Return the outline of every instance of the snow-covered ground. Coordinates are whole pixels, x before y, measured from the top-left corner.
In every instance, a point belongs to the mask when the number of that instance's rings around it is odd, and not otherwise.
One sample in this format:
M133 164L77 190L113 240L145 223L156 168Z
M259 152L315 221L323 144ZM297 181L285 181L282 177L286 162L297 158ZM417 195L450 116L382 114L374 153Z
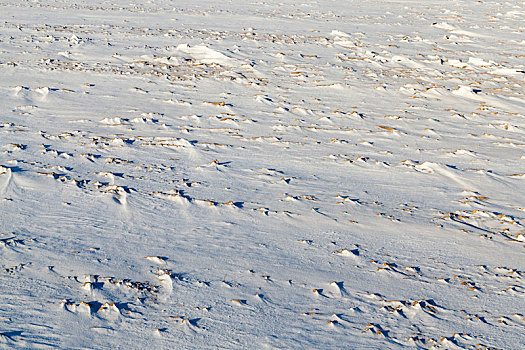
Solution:
M523 348L525 329L525 13L524 1L291 1L144 1L2 0L0 10L0 346L39 348L360 348Z

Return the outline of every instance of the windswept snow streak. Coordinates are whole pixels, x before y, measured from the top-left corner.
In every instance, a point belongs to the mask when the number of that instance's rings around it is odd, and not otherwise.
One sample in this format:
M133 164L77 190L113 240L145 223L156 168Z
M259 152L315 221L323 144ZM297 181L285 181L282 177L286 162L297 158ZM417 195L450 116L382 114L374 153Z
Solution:
M0 340L0 347L150 348L522 348L525 329L525 55L524 11L522 2L462 1L197 1L186 4L166 0L138 1L4 1L0 5Z

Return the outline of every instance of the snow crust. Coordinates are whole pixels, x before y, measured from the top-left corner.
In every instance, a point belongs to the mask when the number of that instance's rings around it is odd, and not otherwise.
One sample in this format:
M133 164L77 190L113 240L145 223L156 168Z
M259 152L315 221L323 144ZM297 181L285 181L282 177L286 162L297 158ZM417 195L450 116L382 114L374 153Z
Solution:
M522 1L259 1L140 1L4 0L0 4L0 345L9 348L183 349L228 348L396 349L401 348L523 348L525 329L525 73L524 7Z

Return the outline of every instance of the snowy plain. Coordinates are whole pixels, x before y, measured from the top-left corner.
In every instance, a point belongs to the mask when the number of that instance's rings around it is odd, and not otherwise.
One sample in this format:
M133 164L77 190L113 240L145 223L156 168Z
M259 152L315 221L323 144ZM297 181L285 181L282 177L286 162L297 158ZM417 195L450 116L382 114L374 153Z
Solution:
M144 1L2 0L0 10L0 346L8 348L157 348L161 349L242 348L394 349L399 348L523 348L525 344L525 9L524 1L289 1Z

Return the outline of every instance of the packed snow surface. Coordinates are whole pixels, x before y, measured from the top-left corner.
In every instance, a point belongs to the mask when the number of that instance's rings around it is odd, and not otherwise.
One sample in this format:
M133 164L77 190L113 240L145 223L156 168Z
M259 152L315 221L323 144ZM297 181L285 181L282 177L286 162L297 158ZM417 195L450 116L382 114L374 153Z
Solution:
M258 348L495 348L524 349L525 324L525 10L523 1L299 1L37 0L2 0L0 10L0 347L129 349Z

